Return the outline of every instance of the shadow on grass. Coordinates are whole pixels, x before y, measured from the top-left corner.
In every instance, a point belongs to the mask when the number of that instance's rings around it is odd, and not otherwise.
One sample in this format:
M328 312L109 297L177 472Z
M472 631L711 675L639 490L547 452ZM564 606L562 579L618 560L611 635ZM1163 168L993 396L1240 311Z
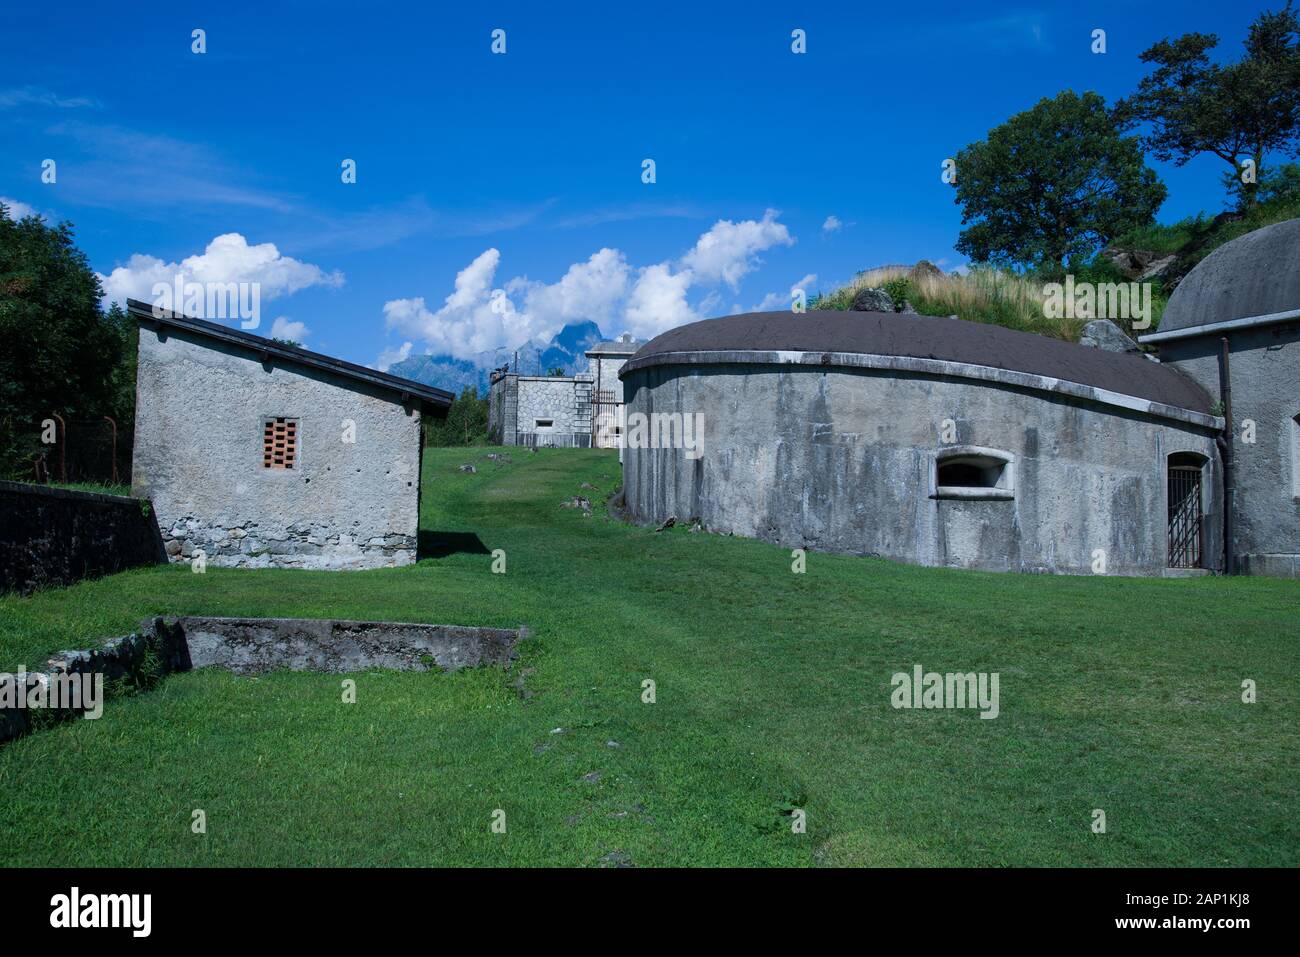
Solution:
M456 554L470 554L489 555L490 551L475 532L434 531L422 529L418 531L417 550L417 559L440 558Z

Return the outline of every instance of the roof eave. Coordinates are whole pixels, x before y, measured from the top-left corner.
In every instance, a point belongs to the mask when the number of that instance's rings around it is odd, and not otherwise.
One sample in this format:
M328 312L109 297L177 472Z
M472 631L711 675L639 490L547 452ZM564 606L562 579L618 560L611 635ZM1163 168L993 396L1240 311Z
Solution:
M127 310L138 322L150 325L155 329L167 326L259 353L265 361L272 357L367 384L395 395L402 404L420 403L421 408L445 415L455 397L452 393L397 376L379 372L329 356L282 344L266 338L154 307L138 300L127 299Z
M632 359L619 370L619 378L623 379L640 369L657 365L700 364L729 364L796 365L804 367L837 367L907 372L967 379L1069 396L1073 398L1217 431L1224 428L1224 419L1219 416L1151 399L1123 394L1100 387L1053 377L995 367L948 360L878 354L787 350L697 350L656 353Z
M1153 333L1138 338L1138 342L1142 344L1165 342L1244 329L1283 323L1300 319L1300 308L1286 311L1198 325L1185 328Z

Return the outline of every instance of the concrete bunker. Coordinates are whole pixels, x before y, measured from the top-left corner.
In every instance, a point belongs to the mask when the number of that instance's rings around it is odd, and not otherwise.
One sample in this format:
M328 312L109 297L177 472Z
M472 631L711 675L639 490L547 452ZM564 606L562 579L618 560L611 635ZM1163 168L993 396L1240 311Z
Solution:
M1092 574L1163 575L1221 568L1222 469L1215 444L1225 425L1206 389L1175 368L1143 358L958 319L885 312L751 313L697 322L670 331L649 342L621 370L629 415L703 417L703 452L628 442L622 453L627 515L646 524L697 516L705 527L796 547L886 557L924 565L1004 571ZM1191 471L1175 473L1183 483L1171 491L1169 456L1176 452L1199 464L1193 488Z

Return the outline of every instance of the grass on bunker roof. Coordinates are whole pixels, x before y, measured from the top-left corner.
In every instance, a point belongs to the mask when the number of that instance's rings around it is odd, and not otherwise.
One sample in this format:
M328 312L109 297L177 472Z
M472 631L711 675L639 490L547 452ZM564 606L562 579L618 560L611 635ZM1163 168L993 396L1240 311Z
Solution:
M211 671L170 676L151 692L110 701L101 720L64 723L0 747L0 863L7 865L1297 865L1300 585L1260 579L1155 580L1001 575L910 567L885 561L810 553L805 574L793 574L788 549L678 528L660 533L615 522L600 503L619 478L615 452L513 449L500 465L481 449L427 451L422 522L427 540L449 553L403 569L357 572L149 568L22 598L0 597L0 668L41 665L49 653L125 632L150 614L303 616L531 627L514 670L357 674L357 704L342 703L341 676L283 672L252 679ZM892 710L890 675L921 663L927 670L999 672L1001 716L983 721L975 711ZM577 493L596 502L592 518L559 504ZM791 833L789 810L807 810L807 834ZM490 550L506 550L507 574L492 574ZM1258 704L1240 702L1244 678L1258 683ZM206 812L207 834L191 833L193 810ZM1095 808L1106 811L1106 834L1090 831ZM643 680L655 681L656 703L642 703ZM506 833L491 830L495 810L505 811Z

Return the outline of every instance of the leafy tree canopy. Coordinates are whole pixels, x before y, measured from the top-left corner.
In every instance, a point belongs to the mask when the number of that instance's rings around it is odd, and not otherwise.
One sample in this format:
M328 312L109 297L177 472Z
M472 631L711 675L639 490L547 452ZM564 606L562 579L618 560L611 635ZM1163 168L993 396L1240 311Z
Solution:
M1256 203L1265 156L1276 151L1294 156L1300 148L1300 22L1290 0L1280 12L1262 12L1250 27L1242 60L1224 65L1212 63L1208 54L1220 41L1214 34L1191 33L1155 44L1141 55L1142 62L1155 64L1155 70L1141 81L1135 94L1117 103L1116 116L1124 129L1149 124L1141 143L1156 159L1182 165L1201 154L1215 155L1233 168L1224 177L1225 185L1241 209ZM1243 161L1253 160L1254 174L1243 181Z
M962 230L955 248L977 262L1032 268L1048 274L1058 273L1069 257L1088 255L1117 235L1150 222L1166 196L1166 189L1145 162L1137 138L1123 138L1101 95L1065 91L1013 117L989 132L987 139L967 146L957 154L956 202L962 207Z
M31 455L40 450L40 422L56 411L66 419L95 417L115 411L126 387L121 368L132 325L120 309L107 315L100 308L102 292L96 276L82 252L75 247L70 223L48 226L36 215L14 221L0 206L0 474L29 475ZM133 404L134 382L129 385Z
M426 419L426 445L438 447L483 445L487 443L488 417L488 398L479 398L476 386L467 386L453 401L445 420Z

